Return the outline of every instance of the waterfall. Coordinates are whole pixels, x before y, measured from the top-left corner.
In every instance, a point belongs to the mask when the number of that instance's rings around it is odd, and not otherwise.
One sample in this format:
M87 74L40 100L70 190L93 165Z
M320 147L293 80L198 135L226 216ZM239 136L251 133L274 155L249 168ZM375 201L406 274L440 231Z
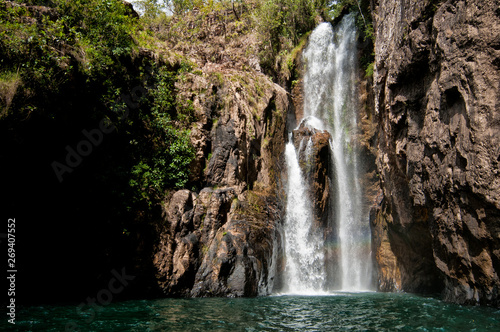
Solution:
M310 205L304 198L307 192L307 188L299 164L295 148L290 135L289 141L286 146L285 153L287 162L288 180L287 205L287 211L284 229L285 233L285 247L286 263L285 278L286 292L293 293L311 293L323 288L325 279L324 256L321 241L321 235L318 231L311 228L312 210Z
M327 292L335 290L350 291L367 290L371 288L371 272L370 231L367 211L363 207L363 192L360 182L358 150L355 140L357 128L357 100L355 80L357 68L356 32L353 16L346 16L335 29L328 23L321 23L310 36L308 45L303 54L306 70L304 78L304 117L299 125L290 135L285 152L288 172L287 207L284 234L286 263L284 273L285 292L294 293L310 293ZM310 193L310 176L306 175L312 161L313 145L311 137L302 137L297 133L305 127L310 136L325 130L330 134L329 146L331 159L329 178L333 182L329 188L330 210L327 226L314 223L314 213ZM325 229L334 229L330 233L330 242L338 244L333 254L327 254L327 238ZM300 140L299 144L294 144L294 140Z

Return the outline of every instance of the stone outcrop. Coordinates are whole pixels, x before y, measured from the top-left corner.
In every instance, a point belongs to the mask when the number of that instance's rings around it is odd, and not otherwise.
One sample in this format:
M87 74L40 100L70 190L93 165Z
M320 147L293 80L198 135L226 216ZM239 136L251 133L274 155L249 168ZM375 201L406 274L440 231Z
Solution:
M156 56L175 63L179 54L188 59L196 69L186 73L176 82L177 102L186 109L191 109L196 122L192 124L190 137L196 156L190 166L190 190L182 190L170 193L163 204L163 215L156 230L158 240L153 253L157 284L166 296L198 297L209 296L252 296L269 294L275 282L274 272L282 263L280 256L281 245L279 233L284 212L280 191L285 175L282 171L284 145L286 141L287 116L292 105L287 92L261 72L257 55L259 47L255 32L248 28L252 24L250 15L243 15L237 20L234 8L221 9L208 13L195 9L182 16L174 16L170 25L152 23L151 27L166 46ZM237 7L238 12L250 10L245 4Z
M496 0L468 1L405 1L379 0L373 3L376 39L374 84L376 117L378 121L377 162L383 193L378 209L372 213L373 242L379 269L379 288L386 291L442 292L444 299L455 302L499 305L500 273L500 98L500 3Z
M270 268L277 258L272 252L278 250L273 241L277 236L275 227L280 218L271 200L264 202L254 202L254 207L239 201L233 188L217 189L204 188L198 195L185 189L175 193L164 208L165 228L162 233L154 263L158 270L157 279L160 287L168 296L254 296L260 294L268 294L272 286L274 275ZM260 214L256 217L243 212L243 205L248 209L258 209Z
M313 204L314 222L317 227L327 228L328 224L328 220L330 216L331 203L330 190L331 183L330 172L331 157L329 144L330 136L328 132L310 128L302 123L299 128L293 131L293 136L294 144L298 153L299 163L303 174L310 184L309 191L310 201Z
M187 190L176 191L167 198L163 207L163 219L158 230L160 239L155 251L153 263L157 270L156 277L160 289L168 296L227 296L231 297L264 295L270 293L272 289L281 246L279 232L283 212L278 194L281 181L280 156L284 148L288 97L285 91L262 74L257 72L249 73L207 65L201 75L190 74L176 86L180 93L190 97L198 120L191 130L191 140L196 150L196 158L191 167L191 180L203 188L197 193Z

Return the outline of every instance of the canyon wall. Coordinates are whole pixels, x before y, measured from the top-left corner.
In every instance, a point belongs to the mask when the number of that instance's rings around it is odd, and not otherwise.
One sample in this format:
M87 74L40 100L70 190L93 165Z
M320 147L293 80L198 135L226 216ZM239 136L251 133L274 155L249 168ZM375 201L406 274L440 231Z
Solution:
M176 88L186 101L191 99L197 121L191 127L191 142L197 152L190 168L190 182L197 184L198 188L178 190L167 195L162 208L162 217L156 230L157 240L152 254L156 283L165 296L194 297L223 296L231 297L269 295L277 281L275 274L280 265L281 238L280 233L284 211L280 194L284 176L282 172L284 145L286 141L287 113L292 106L287 92L261 71L258 60L251 54L247 56L248 48L258 48L256 36L245 32L245 25L234 21L226 21L226 16L232 15L231 11L220 13L212 13L200 20L196 15L188 16L201 28L194 36L197 42L187 48L181 37L167 40L172 50L184 54L197 64L199 71L186 75L184 80L176 82Z
M372 2L376 41L374 83L375 107L378 129L376 140L377 162L383 194L382 200L372 214L373 247L378 266L379 288L384 291L441 292L445 300L461 303L499 305L500 235L500 0L460 1L409 1L379 0Z
M207 95L194 96L194 104L200 119L192 130L191 138L198 155L192 166L191 176L205 185L198 193L184 189L174 192L167 198L163 207L163 218L158 229L159 241L155 249L153 263L156 269L156 279L161 290L168 296L230 296L246 296L269 295L273 288L279 251L281 247L279 230L284 210L281 206L278 191L281 182L280 157L285 141L286 116L288 109L288 97L285 91L262 74L254 72L251 78L240 72L232 71L214 83L202 79L185 81L182 91L196 90L200 87L209 87Z

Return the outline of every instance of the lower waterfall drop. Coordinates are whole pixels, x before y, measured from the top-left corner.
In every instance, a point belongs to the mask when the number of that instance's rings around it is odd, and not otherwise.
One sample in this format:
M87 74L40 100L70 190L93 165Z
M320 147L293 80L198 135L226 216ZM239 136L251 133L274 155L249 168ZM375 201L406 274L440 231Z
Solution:
M312 210L310 204L304 198L307 193L307 189L298 160L295 148L292 141L290 133L289 141L286 146L285 152L287 161L288 179L287 204L287 211L284 230L285 232L285 252L286 258L285 281L285 293L301 294L303 293L310 294L323 289L325 280L324 256L321 241L321 234L316 230L311 229Z
M311 34L308 45L303 54L306 69L304 79L304 117L298 126L290 133L285 153L288 175L286 218L284 228L285 265L283 283L283 292L295 294L316 294L337 291L362 291L371 289L372 261L370 249L370 231L368 215L363 203L363 192L360 182L360 169L357 144L355 140L357 128L357 99L355 82L357 70L356 30L353 16L347 15L335 29L328 23L321 23ZM318 134L329 135L329 153L330 157L328 178L331 183L328 187L330 209L326 225L315 220L314 203L311 196L313 183L311 169L313 145L311 137Z

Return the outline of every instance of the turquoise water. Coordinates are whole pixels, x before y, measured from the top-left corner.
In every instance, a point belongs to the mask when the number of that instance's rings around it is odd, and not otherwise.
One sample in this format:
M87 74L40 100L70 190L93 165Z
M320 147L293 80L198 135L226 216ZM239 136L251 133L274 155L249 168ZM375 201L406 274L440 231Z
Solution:
M500 310L491 308L462 306L445 303L436 299L404 294L364 293L345 293L329 296L278 296L236 299L219 298L197 299L168 299L129 301L113 303L100 308L94 318L90 309L85 315L76 312L76 306L40 306L21 309L17 314L17 323L14 329L4 319L0 324L0 330L37 331L64 331L66 326L78 326L80 331L385 331L500 331Z

